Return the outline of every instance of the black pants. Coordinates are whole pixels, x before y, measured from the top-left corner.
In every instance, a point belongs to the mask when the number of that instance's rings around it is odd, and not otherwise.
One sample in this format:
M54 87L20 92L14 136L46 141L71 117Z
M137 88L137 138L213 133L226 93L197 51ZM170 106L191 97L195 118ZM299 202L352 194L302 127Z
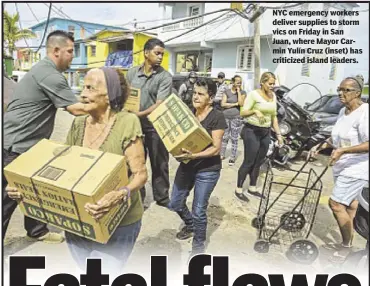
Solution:
M3 172L2 176L3 180L3 200L2 204L3 208L3 239L4 239L7 229L10 220L13 213L17 206L17 202L9 197L5 189L8 184L5 177ZM46 224L26 216L25 217L24 222L24 226L26 230L29 237L37 238L42 236L49 232ZM9 164L19 156L20 154L8 151L3 149L3 157L4 163L3 168Z
M145 157L149 154L150 161L152 173L152 181L153 195L154 199L158 204L165 205L169 204L169 154L161 139L151 123L145 118L141 120L141 124L143 132L145 136L144 139ZM140 190L142 199L144 202L145 196L145 186Z
M244 160L238 172L237 187L242 189L242 187L247 175L250 175L250 186L256 186L260 168L267 154L270 142L270 128L265 128L254 126L249 124L245 124L241 132L241 136L243 140L244 146Z

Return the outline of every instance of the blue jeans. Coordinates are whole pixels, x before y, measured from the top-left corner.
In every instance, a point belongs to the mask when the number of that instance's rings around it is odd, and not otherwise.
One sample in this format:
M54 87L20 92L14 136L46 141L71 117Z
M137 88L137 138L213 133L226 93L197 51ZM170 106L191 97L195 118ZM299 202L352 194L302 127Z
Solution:
M85 271L86 269L86 258L102 258L102 273L109 273L117 276L121 274L124 266L128 259L132 251L141 228L141 219L137 222L126 226L118 226L117 228L106 244L102 244L76 235L69 232L65 232L66 241L73 258L81 269Z
M187 227L194 232L194 235L192 245L193 250L200 251L204 251L205 247L207 223L207 210L209 199L217 183L220 176L220 171L200 172L188 172L183 169L182 164L177 171L171 195L171 200L169 204L169 208L177 213L184 222ZM194 198L192 206L192 212L190 212L186 204L186 200L189 195L190 191L194 186Z

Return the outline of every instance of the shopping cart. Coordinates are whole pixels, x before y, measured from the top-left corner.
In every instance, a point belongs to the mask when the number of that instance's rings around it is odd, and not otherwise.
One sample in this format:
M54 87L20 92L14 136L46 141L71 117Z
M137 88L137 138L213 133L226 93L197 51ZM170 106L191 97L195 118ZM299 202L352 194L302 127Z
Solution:
M253 219L252 224L258 231L258 238L254 246L254 250L260 253L268 253L271 245L276 245L283 249L288 247L286 254L291 261L304 264L311 264L319 256L318 247L311 241L307 239L312 229L323 186L321 179L329 167L327 165L319 175L311 167L307 172L305 170L309 161L309 157L299 170L288 170L283 173L293 172L291 179L273 173L272 164L267 164L267 168L262 195L258 211L257 217Z

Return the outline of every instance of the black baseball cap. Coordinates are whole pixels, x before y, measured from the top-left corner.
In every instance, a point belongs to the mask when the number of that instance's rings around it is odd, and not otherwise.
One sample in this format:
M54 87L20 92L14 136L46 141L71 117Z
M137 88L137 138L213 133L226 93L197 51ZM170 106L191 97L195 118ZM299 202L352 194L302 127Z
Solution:
M225 73L221 72L218 73L218 78L225 78Z

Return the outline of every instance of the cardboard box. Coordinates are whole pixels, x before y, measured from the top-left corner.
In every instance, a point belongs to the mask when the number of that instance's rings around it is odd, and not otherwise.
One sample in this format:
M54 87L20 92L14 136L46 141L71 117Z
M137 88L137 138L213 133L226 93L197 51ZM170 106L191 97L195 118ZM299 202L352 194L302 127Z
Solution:
M106 243L125 215L130 206L130 199L125 203L121 203L113 208L99 220L95 220L84 209L85 203L97 203L109 190L116 190L128 184L127 165L123 156L75 146L67 146L44 139L4 168L4 173L9 185L18 188L24 197L19 206L25 215L73 233L101 243Z
M134 88L130 87L130 94L125 103L124 108L126 110L134 112L139 112L140 110L140 102L141 90L139 89Z
M172 94L151 113L148 117L161 138L168 151L174 156L182 154L181 149L184 148L194 153L200 152L212 143L212 138L202 126L198 120L188 107L183 103L179 97L174 94Z

